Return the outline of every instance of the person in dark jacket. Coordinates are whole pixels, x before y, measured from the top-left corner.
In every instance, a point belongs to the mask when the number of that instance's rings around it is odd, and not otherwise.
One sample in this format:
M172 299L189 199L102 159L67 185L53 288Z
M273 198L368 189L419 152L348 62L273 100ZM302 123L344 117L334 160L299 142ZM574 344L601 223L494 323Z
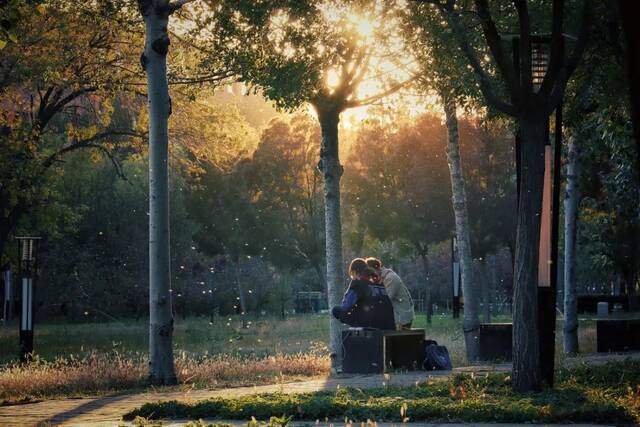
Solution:
M376 272L366 264L365 259L357 258L351 262L349 270L351 281L340 306L333 307L332 312L333 316L342 322L353 327L362 327L389 330L395 329L393 308L384 286L374 283Z

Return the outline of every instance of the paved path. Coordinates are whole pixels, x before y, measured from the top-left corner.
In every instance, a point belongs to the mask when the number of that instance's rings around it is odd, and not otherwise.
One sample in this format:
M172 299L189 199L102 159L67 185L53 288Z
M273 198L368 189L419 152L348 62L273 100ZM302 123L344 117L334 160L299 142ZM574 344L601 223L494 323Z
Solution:
M275 392L294 393L301 393L325 390L335 390L340 387L374 388L389 385L407 386L430 380L444 380L452 374L448 371L434 372L416 371L399 374L357 375L343 375L332 378L319 378L300 382L250 387L243 387L212 390L194 390L186 392L143 393L115 396L87 398L50 400L27 404L0 407L0 426L27 426L41 423L52 425L71 425L112 426L123 425L120 421L123 414L145 403L161 400L197 400L216 397L228 397ZM597 364L612 360L629 358L640 359L640 353L626 355L589 356L565 360L565 366L586 360L590 363ZM466 372L482 373L487 372L505 372L511 369L510 363L490 366L479 366L454 369L453 373Z

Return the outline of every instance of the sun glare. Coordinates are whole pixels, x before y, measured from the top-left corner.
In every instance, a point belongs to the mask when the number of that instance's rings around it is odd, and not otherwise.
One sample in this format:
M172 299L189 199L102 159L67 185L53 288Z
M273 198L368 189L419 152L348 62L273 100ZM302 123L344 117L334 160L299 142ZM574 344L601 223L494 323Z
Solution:
M351 22L360 35L368 39L372 37L374 32L374 23L370 20L364 17L356 15L351 16Z
M338 71L334 69L332 69L328 71L326 80L327 79L326 83L330 89L334 89L337 88L340 83L340 77Z

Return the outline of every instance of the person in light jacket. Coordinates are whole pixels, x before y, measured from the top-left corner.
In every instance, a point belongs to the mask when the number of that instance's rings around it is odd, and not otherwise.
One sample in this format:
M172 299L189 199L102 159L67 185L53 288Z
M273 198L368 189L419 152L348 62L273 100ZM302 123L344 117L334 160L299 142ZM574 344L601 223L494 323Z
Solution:
M370 257L366 259L367 265L375 270L380 281L384 286L393 306L394 318L397 330L410 329L415 316L413 300L408 289L399 276L392 269L383 267L382 263L378 258Z

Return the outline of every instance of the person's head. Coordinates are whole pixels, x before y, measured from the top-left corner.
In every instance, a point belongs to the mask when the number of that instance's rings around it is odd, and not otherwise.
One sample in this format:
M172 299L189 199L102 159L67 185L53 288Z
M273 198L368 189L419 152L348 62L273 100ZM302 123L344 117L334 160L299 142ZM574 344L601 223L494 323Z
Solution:
M368 266L372 268L377 272L379 273L381 268L383 267L382 262L377 258L373 257L369 257L365 260L367 265Z
M378 275L376 271L376 270L369 266L367 266L363 271L360 276L360 279L376 283L378 282Z
M368 266L364 258L356 258L351 261L349 268L349 276L353 279L359 278Z

